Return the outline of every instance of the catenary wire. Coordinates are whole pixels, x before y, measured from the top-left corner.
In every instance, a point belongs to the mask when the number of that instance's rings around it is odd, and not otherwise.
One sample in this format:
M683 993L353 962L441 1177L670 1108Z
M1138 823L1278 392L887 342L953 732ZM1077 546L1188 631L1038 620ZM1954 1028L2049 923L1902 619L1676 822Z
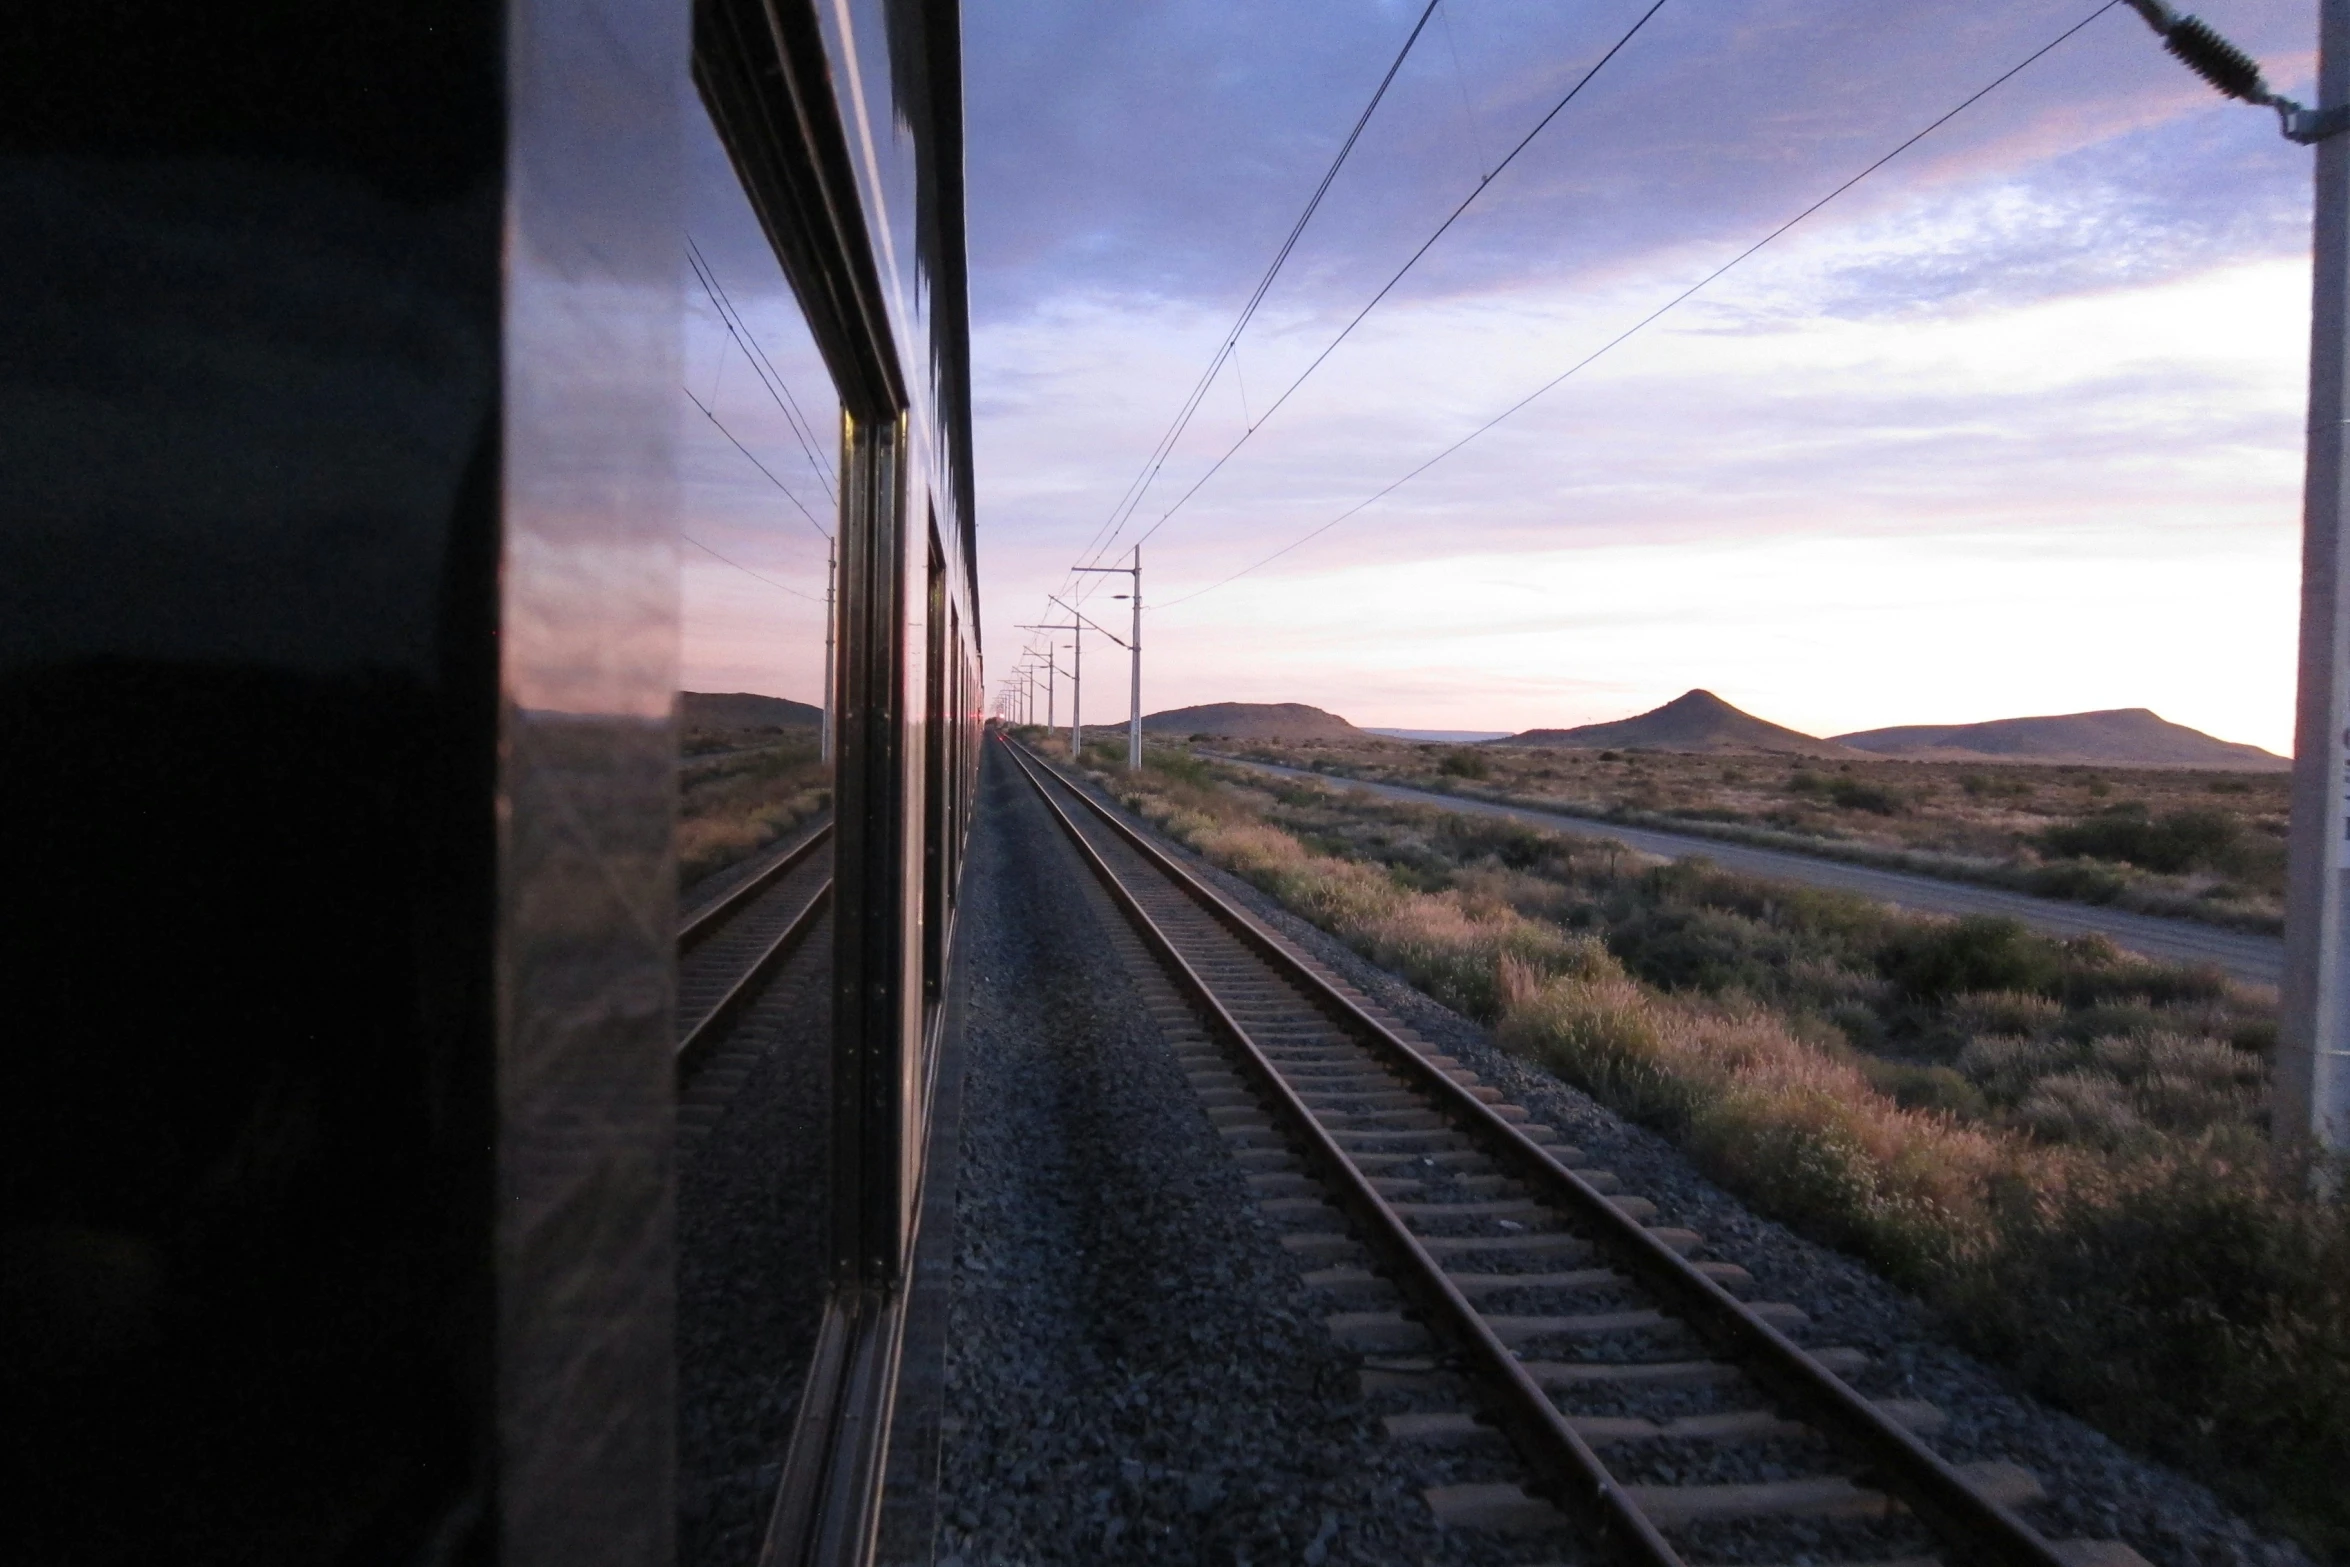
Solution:
M819 483L831 500L838 501L823 465L816 457L812 430L783 377L764 352L710 266L689 233L687 239L690 263L700 284L729 333L784 416Z
M740 341L746 345L747 356L756 355L755 371L762 365L773 380L769 395L781 390L780 404L815 478L835 507L839 502L828 466L819 453L823 443L789 385L705 257L701 265L725 315L729 313L740 330Z
M1259 569L1329 531L1465 447L1641 331L1789 231L2089 25L2123 0L2108 0L2046 44L1727 261L1481 425L1361 501L1288 544L1206 587L1172 598L1157 606L1163 610L1210 593Z
M756 376L783 414L810 467L829 498L837 502L830 479L816 454L813 430L784 377L769 358L712 267L688 233L689 261L703 290L735 344L742 349Z
M689 234L689 246L694 249L710 285L714 288L718 301L740 326L744 339L759 361L773 376L776 386L780 388L788 419L792 421L812 470L830 498L835 499L829 474L816 449L819 444L813 422L800 406L786 379L766 351L705 255L701 257Z
M1258 282L1197 383L1101 527L1079 555L1089 564L1098 564L1115 542L1117 533L1131 517L1212 386L1226 359L1235 352L1237 342L1263 301L1441 1L1429 0Z
M1199 476L1135 542L1148 542L1200 489L1204 487L1355 330L1494 181L1631 41L1668 1L1656 0L1472 189L1374 295L1244 432Z
M743 565L689 535L679 534L684 540L723 562L771 587L813 603L825 603L824 599L776 581L753 569Z
M715 427L778 489L783 493L819 533L829 541L833 536L788 486L783 483L755 454L720 421L711 407L702 403L692 392L690 388L681 386L683 392Z

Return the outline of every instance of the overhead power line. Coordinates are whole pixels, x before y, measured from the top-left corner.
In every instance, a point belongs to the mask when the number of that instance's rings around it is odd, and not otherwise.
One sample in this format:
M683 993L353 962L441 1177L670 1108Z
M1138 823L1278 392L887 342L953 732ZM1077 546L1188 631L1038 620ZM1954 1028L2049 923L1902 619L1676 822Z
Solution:
M833 536L790 488L779 478L738 438L720 421L712 408L702 403L689 388L680 386L683 392L715 427L779 490L783 493L819 533L829 541Z
M784 377L768 357L689 232L687 239L689 261L699 282L727 330L785 418L810 467L827 496L837 504L837 498L823 462L817 457L814 427L799 407Z
M1079 556L1098 565L1149 488L1212 386L1225 361L1235 353L1238 342L1348 158L1441 0L1429 0L1255 287L1200 378L1107 519Z
M1226 451L1140 536L1136 543L1146 542L1222 469L1285 402L1306 382L1488 188L1660 11L1668 0L1656 0L1610 47L1474 187L1439 224L1374 295Z
M771 587L813 603L825 603L824 599L776 581L753 569L743 565L689 535L680 534L685 541L715 558Z
M2124 0L2107 0L2035 51L1737 254L1461 438L1359 502L1291 542L1208 586L1170 599L1159 606L1162 610L1207 594L1252 573L1331 530L1467 446L1724 276L2065 42Z

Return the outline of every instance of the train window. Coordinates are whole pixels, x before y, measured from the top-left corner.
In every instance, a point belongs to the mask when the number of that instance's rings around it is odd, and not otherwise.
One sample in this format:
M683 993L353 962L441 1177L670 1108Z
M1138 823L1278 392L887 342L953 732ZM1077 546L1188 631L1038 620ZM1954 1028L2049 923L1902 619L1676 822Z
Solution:
M826 1195L830 1154L832 764L840 401L793 291L714 126L697 103L686 116L689 187L678 247L683 299L681 387L668 390L678 418L681 612L677 846L680 907L678 1181L679 1562L749 1561L772 1509L772 1479L759 1470L780 1460L821 1321L828 1275Z

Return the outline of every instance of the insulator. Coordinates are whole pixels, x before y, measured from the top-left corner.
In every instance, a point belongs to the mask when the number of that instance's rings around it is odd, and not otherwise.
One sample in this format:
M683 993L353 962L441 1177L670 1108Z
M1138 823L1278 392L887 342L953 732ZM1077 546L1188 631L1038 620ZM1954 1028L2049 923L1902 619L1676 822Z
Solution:
M2223 94L2252 103L2268 103L2272 96L2257 62L2199 18L2190 15L2175 22L2164 36L2166 49Z

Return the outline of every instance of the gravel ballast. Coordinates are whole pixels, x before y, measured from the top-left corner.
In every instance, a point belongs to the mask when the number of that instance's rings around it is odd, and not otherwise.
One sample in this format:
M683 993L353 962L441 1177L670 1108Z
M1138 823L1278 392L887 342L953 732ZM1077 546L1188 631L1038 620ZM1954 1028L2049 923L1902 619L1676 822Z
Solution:
M823 1242L830 1000L830 918L810 936L712 1054L708 1074L740 1075L714 1121L679 1138L678 1209L679 1561L687 1567L742 1567L756 1559L823 1303ZM688 1099L715 1097L698 1077Z
M1412 1455L1385 1441L1356 1387L1357 1358L1337 1347L1245 1184L1099 925L1110 909L1006 758L989 746L961 927L970 998L939 1517L941 1564L1084 1562L1214 1563L1499 1562L1558 1559L1558 1547L1440 1530L1417 1493L1422 1480Z
M2225 1506L2205 1487L2123 1449L2083 1423L2025 1395L2003 1373L1954 1347L1925 1307L1853 1261L1749 1212L1664 1139L1624 1120L1581 1092L1496 1047L1488 1031L1426 997L1245 883L1120 811L1189 868L1530 1111L1659 1208L1657 1223L1693 1228L1705 1236L1704 1256L1740 1264L1755 1277L1754 1298L1794 1303L1813 1319L1807 1343L1862 1349L1871 1362L1853 1381L1870 1395L1930 1400L1949 1417L1932 1444L1951 1460L2008 1459L2036 1473L2050 1495L2027 1514L2051 1538L2123 1539L2160 1567L2299 1564L2308 1560L2296 1545L2265 1536Z

